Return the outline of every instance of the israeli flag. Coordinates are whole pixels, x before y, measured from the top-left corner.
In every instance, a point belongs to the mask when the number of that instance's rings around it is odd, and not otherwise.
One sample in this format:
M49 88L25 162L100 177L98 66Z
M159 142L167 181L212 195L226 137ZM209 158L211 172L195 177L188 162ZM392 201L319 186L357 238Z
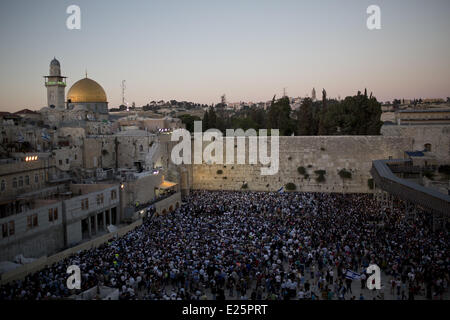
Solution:
M17 142L22 143L25 141L24 137L21 131L18 131L17 136Z
M43 131L42 129L41 135L42 139L46 141L50 141L50 135L46 132L45 128Z
M348 269L345 274L345 278L352 280L359 280L361 278L361 274L355 272Z
M284 187L281 187L277 192L281 194L282 193L284 192Z

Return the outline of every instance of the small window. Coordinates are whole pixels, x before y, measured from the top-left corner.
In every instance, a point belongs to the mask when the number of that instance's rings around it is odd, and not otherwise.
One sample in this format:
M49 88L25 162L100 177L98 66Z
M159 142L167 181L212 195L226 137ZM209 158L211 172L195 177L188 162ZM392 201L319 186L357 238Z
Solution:
M6 184L5 180L2 180L0 186L0 191L2 192L6 190Z
M33 228L38 226L38 216L37 214L33 214L32 216L33 222Z
M103 194L98 194L96 198L97 200L97 205L103 204L104 197Z
M56 221L58 218L58 209L57 207L55 208L51 208L48 210L49 218L49 222Z
M143 153L143 146L141 144L139 148L141 153L142 151Z
M9 236L11 236L15 234L15 225L14 221L10 221L9 224Z
M69 159L66 159L66 164L69 164Z
M4 238L8 237L8 227L7 223L3 223L2 226L2 237Z
M13 188L17 188L17 178L13 178Z
M21 175L19 178L18 185L19 187L23 187L23 178Z
M117 191L116 190L112 190L111 193L111 199L114 200L117 198Z
M25 184L28 185L30 184L30 180L28 175L26 176L25 177Z
M428 143L424 145L424 151L427 152L431 152L432 148L431 144Z
M33 225L32 227L32 216L30 215L31 216L27 216L27 230L32 229Z
M89 202L87 197L85 200L84 198L81 202L81 206L82 210L87 210L89 207Z
M62 165L62 160L60 159L59 161L59 165Z
M37 174L35 174L35 178L34 179L35 183L38 183L39 181L39 175Z

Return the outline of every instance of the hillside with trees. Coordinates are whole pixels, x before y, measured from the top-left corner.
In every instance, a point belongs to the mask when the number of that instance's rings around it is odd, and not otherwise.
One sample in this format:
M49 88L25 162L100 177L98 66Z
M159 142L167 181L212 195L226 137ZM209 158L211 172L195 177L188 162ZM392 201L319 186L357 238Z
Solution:
M300 109L292 111L288 97L284 97L277 100L273 97L271 105L266 110L253 106L246 106L235 113L225 109L223 105L219 104L214 107L210 107L205 113L203 119L203 130L214 128L221 130L224 135L226 129L235 129L240 128L246 130L252 128L257 129L280 129L280 135L301 135L305 136L326 135L379 135L382 124L380 120L381 114L381 104L371 93L368 97L366 89L363 94L359 91L355 96L349 96L341 101L327 98L325 89L322 91L322 101L313 101L309 98L303 99ZM189 129L193 128L193 118L181 119L188 124Z

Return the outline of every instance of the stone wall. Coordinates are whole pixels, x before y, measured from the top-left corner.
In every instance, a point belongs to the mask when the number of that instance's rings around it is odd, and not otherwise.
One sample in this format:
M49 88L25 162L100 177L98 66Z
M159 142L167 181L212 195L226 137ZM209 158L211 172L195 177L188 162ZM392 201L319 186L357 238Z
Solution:
M371 167L371 161L376 159L403 158L404 150L412 149L412 139L405 137L359 136L299 136L295 137L280 137L279 146L280 163L278 173L274 175L261 176L260 163L253 165L248 164L248 153L246 149L246 164L240 165L224 165L210 164L192 165L192 170L187 170L192 176L190 187L194 189L219 190L243 190L242 185L247 184L248 190L269 191L277 190L288 183L296 184L296 191L319 192L369 192L368 181L371 177L369 172ZM316 181L315 170L325 170L325 181L320 183ZM342 180L338 173L342 168L351 172L351 179ZM299 166L304 167L309 177L307 178L297 172ZM203 142L204 147L210 142ZM248 148L248 139L245 147Z
M404 151L423 151L425 148L425 144L431 144L431 153L435 155L438 163L448 164L450 161L450 125L385 125L381 127L381 132L385 137L398 136L410 137L412 140L412 148Z
M45 187L48 180L47 172L53 172L54 159L49 160L45 159L39 155L39 160L26 162L24 161L13 162L0 165L0 183L3 183L4 189L0 189L0 201L14 198L25 193L35 191ZM14 181L18 184L15 186ZM34 152L32 155L36 155Z
M174 210L180 206L181 206L181 194L182 193L178 192L169 197L157 202L154 205L156 214L165 214Z
M22 254L27 258L37 258L58 251L64 247L64 230L62 224L55 224L55 226L45 229L45 231L34 232L29 236L21 236L12 241L2 241L0 248L0 261L12 261L16 255Z
M107 135L89 136L84 141L84 162L83 167L89 169L100 167L103 168L114 168L116 165L116 151L117 153L117 166L120 168L133 168L136 162L141 162L145 170L150 168L152 163L148 163L148 154L154 143L158 141L156 136L145 131L141 131L139 136L139 132L135 135L132 133L122 133L115 135Z
M161 174L155 175L151 174L147 174L133 181L122 182L124 187L121 193L121 201L122 209L129 206L132 207L137 203L142 204L152 201L155 197L155 188L159 187L162 182L162 178L163 178Z

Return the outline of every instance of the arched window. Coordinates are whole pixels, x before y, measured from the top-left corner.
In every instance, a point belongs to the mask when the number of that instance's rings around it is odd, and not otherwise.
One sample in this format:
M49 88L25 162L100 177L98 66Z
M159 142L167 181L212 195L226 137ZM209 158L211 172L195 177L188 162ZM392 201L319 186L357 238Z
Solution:
M19 178L18 185L19 187L23 187L23 178L21 175Z
M140 152L143 152L143 146L141 144L139 148Z
M431 144L428 143L424 145L424 151L427 152L431 152L432 147Z
M30 180L28 175L26 175L25 178L25 185L29 185L30 184Z
M13 188L17 188L17 178L14 178L13 181Z
M6 184L5 180L2 180L0 186L0 191L2 192L6 190Z

